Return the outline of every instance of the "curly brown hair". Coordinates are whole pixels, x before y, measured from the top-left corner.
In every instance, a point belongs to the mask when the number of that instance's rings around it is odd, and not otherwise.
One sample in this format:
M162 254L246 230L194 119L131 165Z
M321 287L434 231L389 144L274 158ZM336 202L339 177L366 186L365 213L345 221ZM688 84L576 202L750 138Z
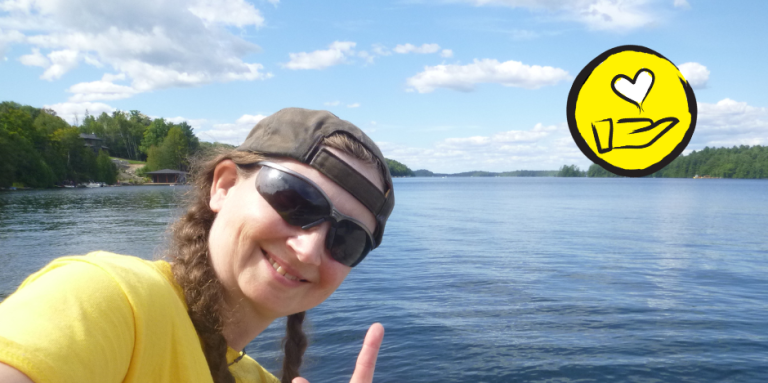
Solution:
M227 343L223 333L224 290L214 271L209 255L208 240L209 234L216 215L210 208L210 193L215 168L221 161L230 160L239 165L247 165L267 159L260 154L229 149L217 152L194 161L191 172L192 186L188 198L186 213L171 226L172 245L168 251L174 277L183 290L190 318L202 342L203 349L214 383L231 383L235 381L228 368L226 357ZM281 383L290 383L298 374L308 342L302 327L305 316L305 311L287 316L286 335L283 341L284 356ZM358 142L343 134L337 134L324 139L324 145L335 148L377 168L381 171L386 171L383 164L374 155ZM244 177L257 170L253 167L238 166L239 176Z

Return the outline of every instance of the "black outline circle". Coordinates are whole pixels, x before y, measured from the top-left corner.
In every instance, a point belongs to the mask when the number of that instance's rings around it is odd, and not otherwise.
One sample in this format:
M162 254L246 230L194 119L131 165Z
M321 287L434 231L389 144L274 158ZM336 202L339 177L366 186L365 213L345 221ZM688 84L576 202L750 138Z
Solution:
M592 151L579 131L575 115L576 104L581 89L597 66L601 64L612 55L626 51L633 51L654 55L667 61L678 69L670 60L657 52L645 47L636 45L624 45L607 50L588 63L581 71L575 79L569 92L566 109L568 126L574 141L585 156L594 163L615 174L628 177L643 177L660 170L673 161L686 147L692 138L697 120L697 105L694 93L688 82L680 78L681 83L685 92L691 117L689 128L680 143L666 156L656 163L643 169L630 170L617 167L600 158Z

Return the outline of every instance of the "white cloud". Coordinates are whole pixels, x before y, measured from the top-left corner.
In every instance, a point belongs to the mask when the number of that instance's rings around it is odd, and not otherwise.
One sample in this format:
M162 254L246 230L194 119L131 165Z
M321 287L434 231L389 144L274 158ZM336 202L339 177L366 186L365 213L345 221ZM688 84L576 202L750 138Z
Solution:
M689 9L690 7L690 5L687 0L674 0L674 7L676 8Z
M264 23L264 19L258 10L254 8L252 4L248 3L243 0L231 0L227 1L211 0L199 0L187 9L193 14L205 22L214 24L218 23L240 27L250 26L261 27Z
M692 88L696 89L705 88L709 78L710 72L707 67L695 62L689 62L680 65L679 68L680 72L683 74L684 78L688 81Z
M768 145L768 108L751 106L744 102L740 102L726 98L714 104L704 103L698 103L698 116L697 123L693 137L686 149L700 150L706 146L713 147L730 147L736 145Z
M429 54L438 52L440 50L440 46L437 44L423 44L418 47L408 43L406 44L399 44L392 50L395 52L401 54L413 53L422 54Z
M492 171L533 170L556 170L566 164L575 164L586 170L591 163L580 151L573 141L566 124L562 123L557 125L549 125L537 124L529 130L513 130L497 133L490 136L478 136L447 138L427 148L416 148L384 142L378 143L386 157L402 162L412 169L425 169L441 173L452 173L476 170Z
M459 0L479 6L501 6L513 8L521 8L536 12L545 12L557 18L575 21L583 24L590 30L626 31L652 25L660 16L654 12L654 2L650 0L548 0L544 1L526 0ZM676 0L675 6L682 0Z
M448 65L426 66L424 71L419 73L412 77L407 79L408 86L420 93L428 93L433 91L437 88L447 88L465 92L472 91L477 83L498 83L506 86L533 89L554 84L569 79L568 72L562 69L548 66L528 65L515 61L507 61L502 63L494 59L476 60L472 64L462 65Z
M453 51L450 49L443 49L440 54L440 56L445 58L449 58L453 56Z
M233 123L225 123L213 124L212 127L208 127L207 120L201 120L207 123L196 126L191 124L195 129L201 140L227 143L233 145L239 145L243 143L248 134L257 123L267 116L261 114L255 115L244 114Z
M69 100L73 102L79 102L99 100L114 100L128 98L139 92L131 86L119 85L114 83L114 81L125 80L125 74L116 75L104 74L101 80L98 81L79 83L72 86L67 91L74 94Z
M325 50L318 50L310 52L289 53L290 61L283 65L289 69L296 70L323 69L328 67L345 63L348 57L354 55L354 48L356 43L348 41L336 41L329 45L329 49Z
M348 103L347 108L357 108L361 106L361 104L359 103L351 103L353 104L349 104Z
M51 64L50 60L45 56L41 54L37 48L33 48L31 54L20 56L19 60L23 65L32 66L37 66L39 67L48 68Z
M51 81L57 79L70 70L77 66L79 53L77 51L71 50L60 50L49 53L48 58L50 59L51 65L44 72L40 78Z
M371 64L373 63L376 56L366 51L359 51L358 53L357 51L357 56L365 60L367 64L368 63Z
M8 46L11 44L23 42L25 40L25 36L21 33L15 30L5 31L2 29L2 25L0 23L0 56L6 55L5 54Z
M390 50L384 46L380 44L373 44L372 48L372 52L376 55L381 56L388 56L392 54Z
M171 87L195 86L212 82L249 81L270 78L261 64L244 62L242 57L258 51L258 47L230 32L227 27L260 27L265 22L258 10L244 0L171 0L167 1L145 0L113 0L106 7L101 0L0 0L0 10L7 12L0 16L0 50L7 41L28 43L51 61L41 78L52 80L59 78L83 61L98 68L105 67L125 75L131 91L122 94L132 94ZM93 92L74 95L72 100L114 99L113 92ZM94 88L92 82L85 82L81 88L86 91ZM27 64L33 58L26 55Z
M104 103L82 102L66 102L49 105L44 105L43 108L51 109L55 111L58 116L71 124L82 122L86 114L93 116L97 116L104 112L110 114L116 110L116 109Z

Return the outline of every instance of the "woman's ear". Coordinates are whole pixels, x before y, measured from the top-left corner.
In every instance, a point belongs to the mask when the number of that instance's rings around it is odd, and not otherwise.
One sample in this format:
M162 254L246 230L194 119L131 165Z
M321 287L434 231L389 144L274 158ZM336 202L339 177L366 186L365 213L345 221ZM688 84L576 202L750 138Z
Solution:
M237 165L232 160L225 160L217 164L214 170L213 179L210 194L211 198L209 204L212 211L218 213L222 208L231 188L235 185L238 177Z

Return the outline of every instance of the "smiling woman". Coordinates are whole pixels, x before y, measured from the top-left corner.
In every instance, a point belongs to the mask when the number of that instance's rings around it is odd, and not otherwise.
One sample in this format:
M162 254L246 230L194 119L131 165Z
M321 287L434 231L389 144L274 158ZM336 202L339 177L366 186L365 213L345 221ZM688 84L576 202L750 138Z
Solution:
M0 305L0 381L129 382L161 381L210 382L273 382L277 379L241 350L278 317L288 316L282 382L305 382L298 375L307 342L302 329L305 311L321 303L337 289L354 266L382 241L384 226L394 206L392 180L379 149L360 129L328 112L285 108L256 125L242 146L199 163L187 212L172 228L174 242L165 261L150 262L130 257L98 252L82 257L62 257L26 279L18 290ZM353 377L354 382L370 382L384 328L376 323L370 328Z

